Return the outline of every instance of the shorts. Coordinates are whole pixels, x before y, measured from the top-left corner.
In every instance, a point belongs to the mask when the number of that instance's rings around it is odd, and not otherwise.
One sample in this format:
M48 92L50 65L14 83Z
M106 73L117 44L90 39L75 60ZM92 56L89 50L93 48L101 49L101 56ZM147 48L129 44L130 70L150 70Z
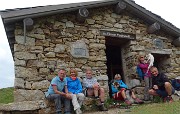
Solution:
M122 96L122 91L127 89L123 88L119 91L120 92L115 93L113 97L115 100L119 100L124 101L124 98Z
M156 93L162 97L167 97L168 95L168 93L164 90L158 90L160 89L156 90ZM175 92L175 90L172 86L172 94L176 93Z

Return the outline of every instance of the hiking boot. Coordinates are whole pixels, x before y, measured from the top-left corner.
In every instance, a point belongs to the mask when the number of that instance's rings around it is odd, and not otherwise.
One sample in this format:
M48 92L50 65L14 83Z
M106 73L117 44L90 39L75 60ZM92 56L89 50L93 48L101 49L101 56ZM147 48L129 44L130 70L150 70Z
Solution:
M134 102L134 103L139 104L143 104L145 102L143 101L138 98L136 98Z
M164 98L164 102L169 102L169 103L173 102L173 100L171 96L168 96Z
M77 108L75 112L77 113L75 114L82 114L82 110L81 112L80 108Z
M132 105L132 103L127 99L126 98L125 103L128 105Z
M99 106L100 111L108 111L108 109L103 105L105 104L103 104Z

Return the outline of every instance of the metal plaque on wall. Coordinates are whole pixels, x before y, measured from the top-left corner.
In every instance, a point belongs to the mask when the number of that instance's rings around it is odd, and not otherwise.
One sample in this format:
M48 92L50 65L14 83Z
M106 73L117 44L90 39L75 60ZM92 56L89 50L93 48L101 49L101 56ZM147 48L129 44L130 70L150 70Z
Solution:
M154 42L153 42L155 46L155 48L162 49L164 48L164 45L163 40L159 39L154 39Z
M88 58L89 56L89 50L88 50L86 45L84 41L80 40L77 41L72 43L71 46L71 55L76 58Z

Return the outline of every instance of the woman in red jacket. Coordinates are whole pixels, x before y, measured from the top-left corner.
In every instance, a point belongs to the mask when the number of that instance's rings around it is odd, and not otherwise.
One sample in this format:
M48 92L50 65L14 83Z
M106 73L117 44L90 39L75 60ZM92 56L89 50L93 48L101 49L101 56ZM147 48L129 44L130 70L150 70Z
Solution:
M140 55L138 59L139 60L139 64L138 65L142 71L144 76L143 78L144 78L145 83L144 96L144 100L147 100L145 101L149 100L150 96L149 98L149 94L148 91L151 86L151 81L152 83L151 79L151 75L150 71L148 71L149 62L148 64L145 60L145 56L144 55Z

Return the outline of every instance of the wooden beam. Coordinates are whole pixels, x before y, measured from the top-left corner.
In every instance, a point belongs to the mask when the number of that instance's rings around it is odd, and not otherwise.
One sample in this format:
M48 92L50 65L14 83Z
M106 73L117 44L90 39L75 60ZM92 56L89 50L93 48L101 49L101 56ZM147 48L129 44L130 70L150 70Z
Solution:
M89 15L89 11L85 8L81 8L78 10L77 19L78 21L82 23L86 21L85 20L88 16Z
M26 18L23 20L25 27L26 25L26 30L32 30L33 29L33 25L34 21L30 18Z
M10 39L14 37L15 37L14 31L10 31L12 32L7 32L7 38Z
M13 46L15 42L15 38L9 38L9 40L8 38L9 44L13 44Z
M147 28L147 32L150 33L150 34L155 32L156 31L160 30L160 24L156 22Z
M117 14L121 14L124 10L125 8L126 10L126 3L122 1L121 1L116 5L115 10L116 15Z
M180 37L178 38L174 40L173 40L172 44L178 47L180 47Z
M14 31L15 29L15 25L13 24L8 24L10 25L5 25L5 28L6 32Z

